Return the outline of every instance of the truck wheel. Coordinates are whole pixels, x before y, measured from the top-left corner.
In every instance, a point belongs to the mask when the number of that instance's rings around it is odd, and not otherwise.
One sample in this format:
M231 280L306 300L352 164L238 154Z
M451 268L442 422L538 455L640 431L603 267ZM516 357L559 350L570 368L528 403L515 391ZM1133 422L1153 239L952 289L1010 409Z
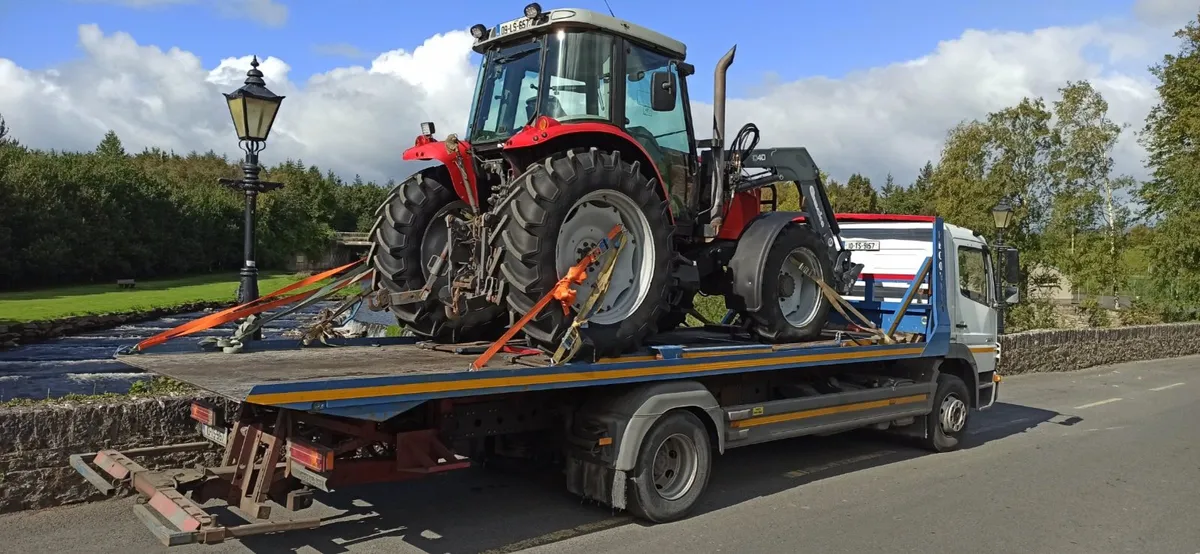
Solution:
M646 178L638 169L638 164L622 161L619 152L592 150L556 154L530 169L514 184L520 191L508 206L509 222L502 233L505 255L500 269L508 285L507 298L509 309L517 315L527 314L538 300L551 291L559 279L619 222L625 226L628 241L615 264L608 291L581 334L596 356L616 355L638 348L644 338L654 333L669 301L669 267L674 254L667 202L660 197L656 180ZM577 288L577 297L569 316L554 302L524 327L525 335L537 346L554 349L591 292L601 266L598 262L588 269L590 278Z
M418 290L424 287L429 277L429 262L441 254L448 236L445 218L446 214L469 213L469 207L457 197L451 188L438 180L449 181L443 168L435 168L412 175L400 185L381 207L383 219L378 225L373 237L375 244L373 260L378 286L390 292ZM392 313L416 335L438 341L484 340L498 336L505 320L503 306L492 306L451 320L438 296L439 291L449 280L442 276L424 302L391 306Z
M711 471L712 452L707 429L697 416L687 410L676 410L661 416L652 427L642 441L631 481L629 509L634 515L656 523L668 522L683 518L693 507L705 488Z
M756 312L743 313L743 317L751 322L750 332L769 342L792 342L808 340L818 337L826 325L831 304L818 285L800 271L800 263L817 270L826 283L833 283L833 271L826 255L827 247L813 231L803 226L788 226L777 236L768 253L760 283L762 294L762 307Z
M933 406L934 411L926 418L926 437L922 442L924 447L935 452L944 452L956 450L965 436L970 419L969 390L963 381L957 376L941 372L938 376Z

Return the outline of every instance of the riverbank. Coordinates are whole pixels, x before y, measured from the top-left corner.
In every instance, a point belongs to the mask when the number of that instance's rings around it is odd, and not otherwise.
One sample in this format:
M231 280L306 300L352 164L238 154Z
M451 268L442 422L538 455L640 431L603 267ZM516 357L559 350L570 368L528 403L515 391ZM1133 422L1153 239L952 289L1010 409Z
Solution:
M199 312L227 307L234 304L239 278L237 273L226 272L180 278L139 282L133 288L123 289L114 284L92 285L0 293L0 349L125 325L144 322L179 314ZM260 291L269 292L300 280L305 276L278 272L267 272L259 278Z

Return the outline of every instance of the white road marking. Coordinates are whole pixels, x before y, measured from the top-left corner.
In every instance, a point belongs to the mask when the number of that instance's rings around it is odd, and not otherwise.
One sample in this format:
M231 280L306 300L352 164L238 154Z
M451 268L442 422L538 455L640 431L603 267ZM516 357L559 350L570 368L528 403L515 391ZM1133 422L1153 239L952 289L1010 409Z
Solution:
M1123 398L1116 397L1118 398L1112 398L1078 406L1073 409L1084 409L1098 406L1115 402L1123 400Z
M1185 385L1184 381L1160 387L1154 388L1148 389L1156 392L1161 391Z

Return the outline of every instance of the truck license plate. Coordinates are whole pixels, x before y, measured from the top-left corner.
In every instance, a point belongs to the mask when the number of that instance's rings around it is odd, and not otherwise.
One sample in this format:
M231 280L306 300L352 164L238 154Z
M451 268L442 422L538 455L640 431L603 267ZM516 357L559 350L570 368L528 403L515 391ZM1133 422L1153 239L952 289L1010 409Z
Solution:
M521 18L499 24L497 36L504 36L524 30L532 26L533 20L522 16Z
M856 251L876 251L880 250L880 241L851 240L844 243L847 250Z
M210 426L202 423L198 423L201 435L207 439L223 447L227 445L227 430Z

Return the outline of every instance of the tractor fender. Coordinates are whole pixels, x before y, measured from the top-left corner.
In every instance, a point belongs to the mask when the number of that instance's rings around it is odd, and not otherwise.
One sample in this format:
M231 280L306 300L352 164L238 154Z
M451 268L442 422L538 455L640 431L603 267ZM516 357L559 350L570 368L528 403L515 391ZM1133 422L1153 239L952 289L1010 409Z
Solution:
M657 180L663 199L670 199L667 181L665 182L659 169L653 162L651 157L645 147L625 131L611 124L594 122L583 122L564 124L546 116L539 116L533 123L527 126L507 140L504 145L505 150L513 150L543 145L561 137L575 136L584 133L600 134L619 142L640 156L642 164L649 167L651 174ZM675 214L671 213L672 221Z
M767 212L753 219L748 225L738 241L736 248L729 265L732 276L733 293L743 301L745 311L755 312L762 308L762 292L759 286L759 280L764 270L767 256L778 235L798 218L806 215L801 212Z
M458 140L452 135L443 141L422 137L418 139L416 144L403 152L402 159L409 161L437 161L444 165L448 171L452 186L458 197L478 212L480 205L480 200L473 158L470 153L470 143Z

